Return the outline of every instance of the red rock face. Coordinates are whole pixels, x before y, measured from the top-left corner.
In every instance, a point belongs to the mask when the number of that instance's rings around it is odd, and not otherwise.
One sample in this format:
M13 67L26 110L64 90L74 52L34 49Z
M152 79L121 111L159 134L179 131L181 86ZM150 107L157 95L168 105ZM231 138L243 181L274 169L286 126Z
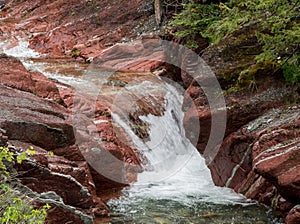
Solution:
M225 98L227 106L227 124L225 138L212 162L208 164L215 184L219 186L226 186L234 189L234 190L260 202L270 205L272 201L277 205L280 212L284 217L292 206L299 203L299 178L300 168L299 163L300 159L299 154L299 116L300 112L299 107L281 107L289 96L295 94L294 90L272 77L265 77L264 80L258 81L258 88L255 92L226 94ZM200 153L204 152L210 134L211 124L211 112L209 112L207 100L201 88L192 82L186 92L185 103L184 107L189 108L192 104L196 105L196 109L188 109L185 115L184 124L187 131L199 121L200 127L200 133L198 138L186 131L186 136L193 141L197 141L197 148ZM285 205L279 206L274 198L279 197L286 201ZM275 110L278 107L282 109Z
M39 73L28 72L22 64L16 59L12 57L9 57L5 55L0 55L0 71L1 75L0 78L0 82L4 85L17 89L28 92L32 93L40 97L54 100L57 102L61 101L61 99L56 85L44 76Z
M118 44L108 49L103 52L94 60L94 64L99 67L107 71L130 72L148 72L152 71L162 65L164 60L164 54L159 44L161 40L156 36L150 36L148 37L144 37L141 39L133 41L129 44Z
M270 205L273 200L280 195L285 200L289 210L292 205L298 204L300 200L299 189L300 183L299 178L300 168L299 163L300 159L299 130L299 107L292 107L288 108L284 107L267 113L256 120L252 121L237 132L230 134L225 140L220 148L218 153L214 160L209 166L211 170L214 181L217 185L230 187L234 189L238 192L243 193L248 197ZM276 202L278 208L284 216L289 211L281 202ZM286 113L286 117L278 118Z
M256 74L255 87L247 86L242 90L232 92L228 91L235 79L239 77L239 71L253 65L254 61L253 55L243 53L243 49L239 50L239 45L244 45L245 41L250 43L254 41L252 31L243 31L233 34L234 38L229 37L223 40L219 44L211 46L204 50L202 57L215 73L224 91L224 97L226 102L227 122L225 137L212 162L208 164L215 184L219 186L226 186L232 188L237 192L245 194L249 198L255 199L263 203L276 207L281 216L286 216L291 208L299 203L299 189L300 185L299 178L300 171L299 140L299 118L300 110L298 105L294 107L286 103L292 98L299 102L299 95L296 90L299 86L289 86L278 76L273 75L269 67L264 68ZM191 141L196 142L198 151L203 154L210 134L212 112L209 111L207 98L198 83L183 72L182 76L183 82L187 86L184 105L186 112L184 119L184 123L186 130L186 135ZM200 129L199 136L195 136L187 131L199 122ZM234 42L231 40L237 40L243 32L250 32L249 38ZM294 210L292 215L287 217L287 220L297 216ZM227 75L227 80L221 75ZM196 109L190 107L194 104Z
M2 145L8 144L9 148L16 152L20 152L33 146L36 154L29 160L15 166L22 184L28 187L32 192L29 194L37 194L36 203L48 203L52 206L47 218L47 223L59 223L71 221L78 223L92 222L93 216L108 216L108 210L102 200L110 198L131 181L135 180L137 172L140 172L139 161L129 143L123 141L128 138L122 129L118 130L118 135L124 135L121 142L112 127L109 105L100 99L96 101L85 95L75 95L74 90L65 86L61 90L57 88L55 83L45 77L41 74L28 72L20 62L14 58L1 55L0 60L1 67L0 104L1 109L0 118L0 127L4 130L7 137L1 136ZM111 180L97 171L90 163L89 157L95 157L91 150L93 141L95 137L102 138L101 149L111 153L119 161L123 161L122 166L107 163L107 169L113 170L111 176L118 176L126 181L121 183ZM81 140L86 144L79 146L78 135L74 128L74 122L82 122L84 131L89 130L89 127L95 127L89 135L82 135ZM75 110L84 111L79 121L71 117ZM95 125L94 120L106 121ZM49 155L49 151L53 152L54 156ZM78 102L74 103L75 98Z
M150 16L153 14L153 7L151 2L138 0L124 1L125 0L111 1L94 1L74 0L68 1L58 0L45 2L41 0L27 1L23 1L9 0L3 11L7 13L14 18L20 18L25 23L16 29L25 34L30 38L30 46L40 52L55 55L61 55L74 56L85 59L98 56L102 50L119 42L122 42L136 37L144 31L153 31L154 17Z

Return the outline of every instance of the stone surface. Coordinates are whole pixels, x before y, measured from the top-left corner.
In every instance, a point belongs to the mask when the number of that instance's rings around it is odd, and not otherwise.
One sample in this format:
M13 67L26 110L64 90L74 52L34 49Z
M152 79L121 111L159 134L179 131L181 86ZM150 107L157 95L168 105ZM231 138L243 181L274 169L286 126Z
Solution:
M217 44L210 46L203 51L201 56L215 74L221 86L226 104L226 112L227 117L225 137L222 143L215 143L217 150L212 162L207 161L215 184L219 186L226 186L232 188L237 192L242 193L247 197L276 208L279 215L285 217L291 208L299 203L299 176L300 172L299 141L299 124L300 112L298 103L300 99L299 94L299 85L294 86L286 84L280 72L274 74L274 65L270 63L255 64L254 56L259 50L254 32L256 27L246 27L226 37ZM183 107L186 111L184 121L187 136L197 147L198 151L206 156L204 151L211 133L211 115L216 115L225 108L221 108L218 112L210 111L206 94L198 84L202 81L193 79L184 72L180 72L186 89ZM248 71L248 75L254 73L248 81L242 70ZM195 130L199 127L199 136L188 130ZM188 54L185 60L189 62ZM292 105L296 102L296 106Z
M162 65L164 60L164 54L163 50L160 45L160 39L155 36L150 36L148 37L144 37L138 40L133 41L129 44L118 44L104 51L94 60L94 64L99 67L105 71L132 72L148 72L152 71Z
M288 214L285 221L286 223L287 224L296 224L300 222L300 205L298 205L294 207Z
M1 107L0 122L0 127L6 131L6 135L11 139L20 140L27 142L30 142L38 146L44 147L46 149L51 150L58 147L62 147L74 144L75 140L73 132L73 128L70 124L66 122L66 110L61 106L52 102L46 101L30 93L23 92L0 85L0 102ZM39 132L39 135L35 134Z
M92 97L80 94L75 96L75 90L68 86L60 84L58 89L55 83L39 73L28 72L18 60L3 54L0 58L1 67L0 88L0 112L1 145L7 145L13 151L20 153L31 147L37 152L29 160L15 166L19 174L18 177L23 185L27 186L30 192L40 196L34 196L35 201L42 204L48 203L52 206L47 217L47 223L62 223L72 221L76 223L90 223L93 216L102 217L109 215L108 209L103 201L117 195L120 189L136 179L136 174L141 171L139 160L131 147L129 139L121 128L117 130L113 127L109 105L100 98L95 101ZM95 145L116 159L119 163L115 164L108 161L100 165L110 171L112 176L117 176L125 182L113 181L108 177L102 174L92 162L99 155L92 150ZM60 102L53 100L54 96L59 98ZM102 138L100 146L96 140ZM58 198L53 199L53 195Z
M0 54L0 83L7 86L24 91L29 92L40 97L54 100L55 101L60 103L61 99L56 85L47 78L39 73L27 71L23 65L18 59L8 56L4 54Z
M274 202L275 199L279 194L286 203L277 202L277 208L283 217L287 214L292 205L298 204L300 200L299 195L299 191L300 183L299 179L300 169L299 163L300 159L299 130L299 118L300 110L299 106L290 106L271 110L244 126L238 131L231 134L224 140L214 160L209 166L211 170L213 179L216 184L220 186L228 186L234 189L238 192L244 194L248 197L269 205Z
M129 41L130 39L135 38L145 32L155 32L154 28L156 27L153 7L150 1L133 0L127 1L117 0L119 1L83 1L73 0L69 1L57 0L45 5L43 0L35 0L28 2L21 2L14 0L10 0L3 9L4 13L8 13L10 17L21 19L26 22L17 27L17 31L27 35L30 39L30 43L31 47L43 53L54 55L67 55L77 57L85 60L91 57L96 57L102 50L119 42Z

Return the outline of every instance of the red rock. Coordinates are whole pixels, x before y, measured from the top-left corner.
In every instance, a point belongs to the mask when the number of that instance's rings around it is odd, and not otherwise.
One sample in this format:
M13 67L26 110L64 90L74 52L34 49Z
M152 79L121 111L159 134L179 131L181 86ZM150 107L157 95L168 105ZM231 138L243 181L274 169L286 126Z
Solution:
M285 220L285 223L288 224L296 224L300 223L300 206L298 205L296 205L288 214Z
M300 136L298 131L282 130L278 130L277 133L274 130L271 134L262 135L258 142L255 143L253 150L254 163L253 165L256 172L267 178L276 185L281 195L286 199L292 202L297 203L300 199L300 194L299 190L300 184L300 140L295 137ZM273 141L273 147L266 147L264 151L263 149L267 142L267 145L272 144ZM274 140L278 144L274 144ZM262 151L261 154L257 152Z
M25 161L20 165L16 165L22 183L40 195L54 192L54 196L63 198L61 202L50 203L52 207L47 218L47 223L60 223L70 221L81 223L84 218L91 219L91 215L100 216L109 216L108 210L101 198L107 199L115 194L130 182L135 180L137 173L141 170L138 159L133 150L130 140L123 130L112 125L109 103L100 98L96 99L83 94L75 95L75 90L66 85L58 90L56 84L41 74L28 72L18 60L3 55L0 61L3 74L0 78L1 83L6 85L0 85L0 127L5 131L10 143L15 145L19 151L33 146L38 153L31 158L35 161ZM95 145L116 158L117 163L111 163L108 159L106 164L101 164L105 169L110 170L110 175L124 181L113 181L94 168L98 168L91 162L99 158L92 149L97 138L103 138L102 144ZM64 107L55 102L43 98L58 97ZM52 158L48 153L50 150L55 154ZM3 143L6 144L7 139L3 136ZM79 127L74 133L74 127ZM97 123L97 120L106 121ZM79 135L82 130L84 135ZM84 145L79 145L81 140ZM37 94L31 94L34 90ZM40 203L44 200L36 200Z
M250 198L256 200L261 203L263 203L267 205L271 205L271 202L274 197L276 197L277 191L273 184L271 183L266 179L261 176L256 176L256 179L251 182L249 180L250 186L245 192L246 192L245 196L248 198Z
M245 136L235 133L226 138L222 144L216 156L213 161L209 166L215 184L219 186L225 186L233 188L239 188L242 183L241 180L245 179L252 168L252 164L251 149L249 146L254 139L249 136Z
M77 162L71 161L56 155L52 156L46 151L38 147L34 146L33 147L36 153L33 157L34 160L29 161L25 161L21 164L16 164L15 167L19 173L18 178L22 181L20 182L41 195L51 194L49 192L55 192L55 194L61 197L63 205L61 206L72 206L74 210L76 209L84 212L88 214L101 215L108 215L108 209L96 194L95 186L93 183L93 179L88 166L85 161ZM47 220L51 223L54 220L61 222L65 220L69 221L71 220L75 221L78 220L78 213L71 212L67 209L63 209L50 201L51 209L49 212ZM32 145L27 143L23 143L18 141L10 141L16 151L21 152L27 148L32 147ZM60 216L61 212L65 214L65 216ZM54 211L60 211L56 215Z
M161 47L159 38L155 37L152 37L148 39L145 38L134 41L129 44L118 44L104 51L96 58L94 60L95 65L106 71L132 72L148 72L152 71L162 65L164 61L164 54Z
M34 94L40 97L54 100L59 103L61 100L58 90L55 84L43 75L39 73L27 71L23 65L18 59L1 54L0 57L0 72L1 74L0 79L0 83L7 86L11 87Z
M230 134L223 142L214 160L209 166L214 181L217 185L230 187L250 198L255 199L262 203L270 205L275 203L276 197L285 198L276 202L277 207L282 216L285 216L291 207L299 202L299 186L300 182L299 178L300 168L299 163L300 159L299 146L299 107L273 109L257 119L249 123L237 132Z
M119 0L115 2L107 1L80 1L76 0L66 1L60 0L52 1L51 4L46 4L41 0L34 0L30 2L22 2L22 4L15 0L10 0L4 8L4 12L8 12L10 17L19 18L27 22L18 28L20 30L26 30L27 35L32 36L30 43L31 47L43 53L47 53L53 55L66 55L71 56L74 46L85 45L80 54L83 58L96 57L104 49L124 40L128 40L139 35L143 31L153 31L154 26L141 26L141 23L150 24L148 21L154 20L153 12L153 6L149 7L144 1L138 0L123 1Z
M0 127L4 129L9 139L14 139L32 143L49 150L74 144L75 140L73 132L73 128L65 119L67 110L59 105L42 99L32 94L18 91L4 86L0 86L0 107L2 112L0 115ZM39 135L35 134L39 132Z
M68 108L70 108L77 115L71 119L77 130L83 130L76 134L76 141L80 144L81 152L86 160L89 161L90 170L97 190L96 194L105 197L108 195L114 194L119 191L122 187L127 186L129 182L134 181L136 178L137 173L141 171L139 159L138 159L133 150L131 141L121 128L116 127L112 125L112 119L110 113L109 103L101 98L95 99L89 96L80 94L69 88L62 88L60 91L61 96ZM99 148L99 152L88 150L85 149ZM93 141L92 139L101 138L101 143ZM105 149L109 154L105 154L105 152L101 152L101 149ZM89 135L82 134L87 130L89 130ZM106 157L107 159L100 159Z

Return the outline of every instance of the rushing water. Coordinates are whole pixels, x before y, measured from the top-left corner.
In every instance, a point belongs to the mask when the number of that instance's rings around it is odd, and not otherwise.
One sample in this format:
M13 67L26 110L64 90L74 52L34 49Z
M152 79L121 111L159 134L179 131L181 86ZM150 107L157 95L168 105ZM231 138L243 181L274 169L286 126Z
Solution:
M107 201L111 211L111 223L250 223L260 224L265 223L276 223L272 212L267 208L245 198L229 189L214 186L210 173L203 159L185 136L183 125L183 113L181 109L183 100L182 93L179 87L160 81L152 82L148 80L124 86L127 91L149 94L156 88L164 90L164 104L165 110L162 116L149 115L140 117L149 127L149 137L147 141L141 139L135 135L128 124L120 114L114 112L113 117L116 123L124 128L136 146L149 161L144 165L144 172L138 174L138 180L129 188L123 190L123 197ZM26 42L20 42L19 46L9 50L4 48L4 52L20 58L25 66L30 70L39 71L50 77L74 86L84 85L85 81L79 75L84 73L85 65L67 63L63 61L39 59L37 53L28 49ZM62 74L61 70L68 71Z
M214 186L208 169L205 164L204 160L185 136L183 125L183 113L181 109L183 98L177 88L165 83L160 83L166 91L165 100L165 110L164 115L159 117L151 115L139 117L145 122L150 124L150 141L143 142L132 132L129 126L116 115L114 117L117 122L123 126L123 127L132 138L134 142L147 158L149 162L145 167L145 171L138 175L138 181L129 188L123 191L124 196L120 198L109 201L109 205L111 209L112 217L111 223L250 223L276 223L272 219L272 214L269 214L266 208L255 203L247 200L241 195L235 193L231 190L227 188L222 188ZM144 86L144 82L136 86L137 90L146 89L138 86ZM147 83L148 86L153 86L153 83Z

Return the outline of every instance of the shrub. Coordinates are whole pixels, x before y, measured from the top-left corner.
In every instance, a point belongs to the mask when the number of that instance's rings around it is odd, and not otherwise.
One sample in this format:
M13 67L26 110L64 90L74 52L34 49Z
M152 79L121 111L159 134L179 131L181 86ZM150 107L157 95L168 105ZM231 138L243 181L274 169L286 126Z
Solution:
M51 207L47 204L40 209L34 209L30 204L30 200L28 199L16 189L9 186L9 181L8 181L11 177L9 173L5 164L13 162L22 163L23 160L25 160L28 154L34 154L34 150L28 150L15 157L14 153L10 151L7 147L0 147L0 177L1 175L0 184L0 223L7 224L17 224L21 223L36 224L40 224L44 223L47 214L47 210Z
M258 27L256 34L257 40L262 46L262 52L255 57L258 62L270 61L271 60L277 63L278 67L282 67L284 75L287 81L295 83L300 80L299 56L300 48L300 0L231 0L225 3L203 5L192 1L188 4L184 6L184 10L179 14L174 16L174 20L170 25L180 26L184 30L174 33L179 36L186 36L190 35L192 37L195 33L199 33L203 36L208 38L211 43L216 43L224 37L241 28L247 26L253 26ZM200 10L209 10L204 13ZM189 17L188 13L192 14Z
M208 37L205 32L210 25L220 17L220 13L216 4L199 4L191 2L190 3L184 4L183 7L184 8L182 12L178 14L174 15L174 20L170 22L170 25L173 26L179 27L179 30L175 32L175 36L184 37L188 39L187 46L191 48L198 48L197 44L193 38L196 34L201 34L205 37Z

